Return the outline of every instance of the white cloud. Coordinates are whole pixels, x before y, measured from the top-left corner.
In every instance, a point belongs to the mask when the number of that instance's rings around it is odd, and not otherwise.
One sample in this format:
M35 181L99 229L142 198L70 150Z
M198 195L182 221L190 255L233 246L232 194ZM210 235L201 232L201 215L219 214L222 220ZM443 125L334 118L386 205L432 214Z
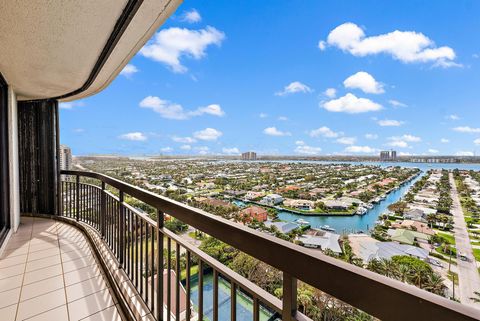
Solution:
M216 140L223 135L223 133L213 128L206 128L206 129L199 131L194 132L194 135L193 135L196 139L210 141Z
M324 95L328 97L329 98L335 98L336 96L336 92L337 92L335 88L328 88L324 91Z
M127 64L120 73L120 75L122 75L128 78L128 77L132 77L131 76L139 71L137 67L135 65L131 64Z
M478 138L474 140L474 144L479 145L480 145L480 138Z
M181 64L180 58L187 57L198 60L206 56L206 50L208 46L213 45L220 46L225 37L224 33L208 25L205 29L196 30L192 30L184 28L173 27L160 30L140 51L140 54L155 61L161 62L169 66L174 72L183 73L187 71L187 67Z
M321 147L315 147L307 145L302 141L296 141L295 145L296 144L297 145L294 151L299 154L312 155L317 155L322 151Z
M326 48L327 43L325 41L321 40L320 42L319 40L318 46L321 51L324 51Z
M445 138L441 138L440 141L442 143L449 143L450 141L450 140Z
M345 88L359 89L366 93L377 94L384 93L383 85L375 80L375 78L368 73L363 71L360 71L344 80L343 84L344 84Z
M396 141L392 141L386 144L389 146L402 148L406 148L409 147L408 143L402 140L394 140Z
M399 151L398 156L411 156L414 154L407 152L400 152Z
M263 132L264 132L264 134L272 136L291 136L291 133L289 132L284 132L279 130L275 127L267 127L269 128L265 128Z
M72 102L60 102L59 104L59 108L61 109L70 110L77 107L85 106L85 104L83 102L79 101L74 101Z
M202 20L201 16L197 10L196 9L192 9L192 10L184 12L184 13L181 20L190 23L196 23L201 21Z
M474 156L474 153L470 151L459 151L454 155L459 156Z
M173 148L169 147L164 147L160 149L161 152L168 153L173 151Z
M428 152L434 154L436 154L440 152L436 149L428 149Z
M311 137L321 137L332 138L336 138L343 135L343 133L341 132L335 132L329 128L325 126L323 126L319 128L311 131L309 133Z
M337 143L348 145L352 145L355 144L356 140L356 137L341 137L336 140Z
M278 120L282 121L286 121L289 119L285 116L280 116L279 115Z
M420 142L421 140L421 138L420 137L409 134L404 134L406 135L398 136L394 136L387 138L390 140L402 140L408 142Z
M377 134L373 134L367 133L366 135L365 133L365 138L368 139L373 139L371 140L378 139L378 135Z
M408 105L397 100L393 100L393 99L388 101L390 105L391 105L396 108L401 107L407 107Z
M453 120L459 120L460 118L459 116L455 114L453 114L446 116L446 119Z
M375 153L376 151L377 150L373 148L368 146L357 146L353 145L355 146L349 146L345 148L345 152L352 153Z
M480 133L480 128L474 128L467 126L461 126L453 128L454 131L465 133Z
M363 57L368 55L385 54L391 55L395 59L405 63L432 63L436 66L446 67L461 66L453 61L456 56L455 51L451 48L446 46L436 47L435 42L423 34L413 31L401 31L397 30L376 36L367 37L362 29L354 23L349 22L338 26L330 32L327 38L328 45L337 47L344 51L356 56Z
M184 137L174 136L173 135L172 140L176 142L189 144L197 142L195 141L197 140L191 137Z
M320 106L327 110L333 112L342 112L354 114L381 110L382 106L368 99L364 98L358 98L354 95L348 92L345 96L325 102Z
M394 120L390 120L387 119L383 120L379 120L377 121L378 125L382 126L383 127L397 127L402 125L405 123L402 121Z
M268 116L268 114L264 113L260 113L259 116L259 118L267 118Z
M225 154L232 155L236 155L240 154L240 152L238 148L234 147L232 148L222 148L222 152Z
M191 145L189 145L186 144L181 146L180 145L180 149L185 150L190 150L192 149Z
M188 119L195 116L200 116L206 114L221 117L225 115L225 114L220 105L216 104L212 104L204 107L200 107L195 110L191 111L187 111L179 104L164 100L156 96L147 96L140 102L139 107L151 109L155 112L160 114L164 118L178 120L183 120Z
M193 148L199 153L197 154L204 155L205 155L209 153L210 151L209 147L205 146L199 146L201 147L197 147Z
M77 133L81 133L85 132L85 129L81 128L77 128L73 129L73 132Z
M289 84L290 85L285 86L283 90L275 93L275 95L280 96L284 96L289 94L300 93L309 93L313 91L310 87L298 81L295 81Z
M124 140L137 141L146 141L147 139L146 135L140 132L130 132L132 133L128 133L120 135L119 138Z

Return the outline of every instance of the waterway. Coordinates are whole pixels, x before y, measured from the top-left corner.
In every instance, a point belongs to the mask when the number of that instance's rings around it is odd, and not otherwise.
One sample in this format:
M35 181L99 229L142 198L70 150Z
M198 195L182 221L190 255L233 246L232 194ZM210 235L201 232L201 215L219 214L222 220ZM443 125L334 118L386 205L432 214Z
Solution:
M294 221L298 219L302 219L308 221L312 227L319 228L324 225L328 225L336 230L336 233L343 234L356 233L360 231L367 233L373 228L379 216L385 213L389 205L398 201L407 193L410 187L430 169L447 169L452 170L457 168L463 170L473 170L480 171L480 164L452 164L430 163L390 162L328 162L298 161L301 163L336 164L370 165L384 167L393 166L412 167L421 169L421 174L403 186L387 195L385 199L374 205L374 207L368 210L366 214L362 216L358 215L350 216L310 216L294 214L289 212L280 211L278 216L281 220L288 221Z

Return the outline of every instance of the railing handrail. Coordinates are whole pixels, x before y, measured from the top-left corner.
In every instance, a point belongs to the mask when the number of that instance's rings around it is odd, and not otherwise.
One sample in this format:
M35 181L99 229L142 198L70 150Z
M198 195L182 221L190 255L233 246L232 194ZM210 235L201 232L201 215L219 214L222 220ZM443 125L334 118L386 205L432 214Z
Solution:
M413 318L421 320L478 320L480 311L470 306L464 305L404 283L330 257L318 252L252 229L204 211L167 198L100 173L68 170L60 173L66 175L81 176L97 179L155 208L244 252L342 301L383 320L408 320Z

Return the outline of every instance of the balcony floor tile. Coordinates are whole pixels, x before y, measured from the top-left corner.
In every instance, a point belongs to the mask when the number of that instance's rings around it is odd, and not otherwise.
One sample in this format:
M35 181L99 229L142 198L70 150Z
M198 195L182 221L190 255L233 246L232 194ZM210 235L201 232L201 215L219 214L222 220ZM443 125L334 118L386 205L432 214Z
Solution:
M115 299L101 269L97 263L89 244L81 231L71 225L47 219L40 218L22 217L18 232L12 236L0 258L0 320L5 321L18 321L22 320L35 321L51 321L98 320L119 321L123 320L121 313L117 308Z

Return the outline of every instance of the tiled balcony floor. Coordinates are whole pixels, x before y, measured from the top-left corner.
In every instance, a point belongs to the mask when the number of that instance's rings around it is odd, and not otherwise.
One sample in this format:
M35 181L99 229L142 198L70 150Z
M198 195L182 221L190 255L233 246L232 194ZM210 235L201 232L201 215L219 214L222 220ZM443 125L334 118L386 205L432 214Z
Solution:
M51 321L99 320L112 321L122 320L119 309L100 268L96 261L86 238L77 228L65 223L40 218L22 217L18 232L11 237L0 259L0 321L18 321L23 320L36 321L40 320Z

